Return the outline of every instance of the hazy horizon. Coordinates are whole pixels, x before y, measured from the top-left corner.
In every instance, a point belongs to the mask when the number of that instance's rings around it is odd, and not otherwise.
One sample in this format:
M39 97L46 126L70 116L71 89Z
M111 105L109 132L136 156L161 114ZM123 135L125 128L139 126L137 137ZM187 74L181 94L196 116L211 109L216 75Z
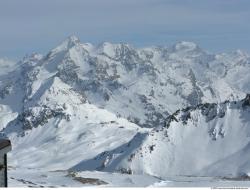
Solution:
M75 35L80 38L81 42L86 42L97 44L106 41L115 43L120 42L129 43L137 47L156 45L170 46L179 41L191 41L196 43L201 47L211 52L226 52L241 49L246 52L250 52L250 36L249 38L250 26L247 21L250 17L250 1L244 0L221 0L217 1L199 0L140 0L136 1L130 0L123 1L119 0L108 0L104 1L92 0L81 1L79 0L48 0L38 1L26 0L20 1L16 0L0 1L0 21L1 25L0 36L0 57L5 57L17 60L21 59L25 55L33 52L46 53L70 35Z

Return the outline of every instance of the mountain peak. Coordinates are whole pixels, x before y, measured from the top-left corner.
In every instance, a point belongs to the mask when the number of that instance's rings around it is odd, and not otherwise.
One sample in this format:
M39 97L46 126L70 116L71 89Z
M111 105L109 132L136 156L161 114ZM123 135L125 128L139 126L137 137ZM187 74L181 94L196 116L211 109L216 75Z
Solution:
M67 38L66 39L62 44L66 46L68 47L66 48L70 48L80 43L80 42L79 38L73 35L72 35Z
M74 35L69 36L66 40L67 41L69 42L67 43L79 43L80 41L80 39Z
M245 52L242 50L238 49L232 53L236 54L235 55L242 57L246 57L246 58L250 56Z
M180 41L182 42L179 42L174 45L174 49L177 50L182 50L180 51L185 50L185 51L188 50L186 51L194 50L199 48L197 44L193 42L184 41Z
M73 35L71 36L70 36L65 40L58 46L54 49L51 51L55 52L64 51L71 48L76 45L80 43L79 37L78 39L77 37Z

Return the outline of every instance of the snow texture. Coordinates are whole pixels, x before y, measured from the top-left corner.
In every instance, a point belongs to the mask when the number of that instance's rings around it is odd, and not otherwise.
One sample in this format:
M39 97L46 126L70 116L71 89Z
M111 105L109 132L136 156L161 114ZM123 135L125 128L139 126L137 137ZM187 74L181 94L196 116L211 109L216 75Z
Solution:
M190 42L180 42L170 47L154 47L136 48L128 44L114 44L107 42L95 46L88 43L81 43L77 37L71 36L46 55L34 54L25 57L17 63L4 59L0 59L0 130L12 140L13 149L9 154L9 166L10 186L26 186L37 187L90 186L95 185L112 186L207 186L248 185L250 170L250 116L250 84L250 56L239 50L230 53L212 54L201 49L197 44Z

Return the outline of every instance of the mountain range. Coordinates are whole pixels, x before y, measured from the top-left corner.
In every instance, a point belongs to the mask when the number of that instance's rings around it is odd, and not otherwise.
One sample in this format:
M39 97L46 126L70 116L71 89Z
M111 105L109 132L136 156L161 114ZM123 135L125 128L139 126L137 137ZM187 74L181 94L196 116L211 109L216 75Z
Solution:
M30 168L34 170L80 172L88 171L153 176L159 179L167 180L169 176L180 176L241 177L250 174L250 163L249 159L250 151L250 55L240 50L234 52L215 54L207 52L192 42L181 42L169 47L156 46L141 48L136 48L131 45L123 43L114 44L107 42L97 45L82 43L76 36L71 36L45 55L34 53L17 62L13 62L0 58L0 130L12 141L13 149L10 155L10 167L20 172L24 169Z

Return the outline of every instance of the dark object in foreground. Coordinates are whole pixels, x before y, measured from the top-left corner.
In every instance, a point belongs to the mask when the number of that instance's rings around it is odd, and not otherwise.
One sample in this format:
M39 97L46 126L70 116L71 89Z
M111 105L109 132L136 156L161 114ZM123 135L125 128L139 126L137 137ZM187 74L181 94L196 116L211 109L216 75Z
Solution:
M0 187L7 187L7 151L8 153L11 149L11 144L10 140L4 138L0 138Z

